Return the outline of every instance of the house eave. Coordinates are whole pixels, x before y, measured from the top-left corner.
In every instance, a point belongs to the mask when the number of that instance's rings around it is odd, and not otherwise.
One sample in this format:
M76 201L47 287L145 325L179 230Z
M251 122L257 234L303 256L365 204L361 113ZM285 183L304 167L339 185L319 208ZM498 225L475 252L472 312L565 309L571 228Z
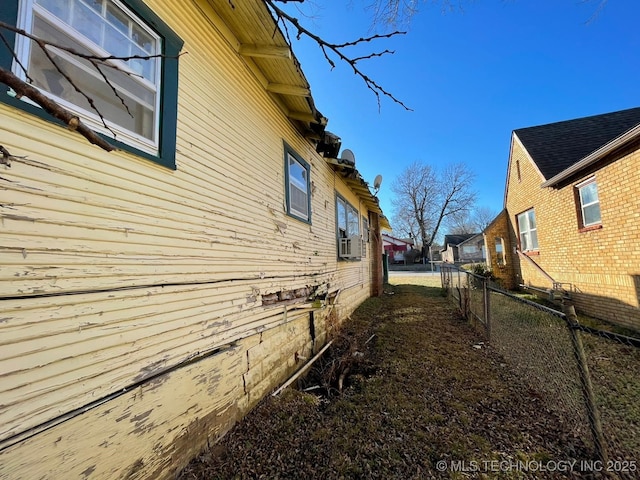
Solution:
M606 156L622 147L628 143L640 137L640 123L634 127L608 143L604 145L558 174L541 184L541 187L553 187L592 165Z
M265 89L276 101L290 121L310 140L320 141L328 120L316 109L310 86L292 49L272 13L264 2L260 0L233 2L226 0L194 0L203 13L208 16L212 26L222 33L232 47L254 73ZM214 11L216 15L209 15L209 7Z
M392 230L391 226L387 218L385 217L379 204L379 200L371 191L368 184L363 178L353 163L342 159L328 157L324 159L343 180L346 184L358 197L367 208L368 210L380 215L380 226L384 229Z

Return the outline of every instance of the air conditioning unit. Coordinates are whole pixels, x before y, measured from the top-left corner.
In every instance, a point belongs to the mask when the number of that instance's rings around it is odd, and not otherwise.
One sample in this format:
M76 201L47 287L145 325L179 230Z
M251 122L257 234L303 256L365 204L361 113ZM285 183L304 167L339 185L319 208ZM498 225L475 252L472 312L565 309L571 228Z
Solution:
M342 258L361 258L362 254L362 242L360 236L354 236L347 238L340 238L339 257Z

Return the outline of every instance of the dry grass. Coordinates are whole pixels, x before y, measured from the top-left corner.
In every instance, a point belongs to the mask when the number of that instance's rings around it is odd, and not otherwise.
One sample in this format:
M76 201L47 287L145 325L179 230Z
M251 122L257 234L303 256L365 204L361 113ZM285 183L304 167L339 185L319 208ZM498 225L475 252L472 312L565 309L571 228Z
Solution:
M498 354L485 346L476 332L460 319L454 309L441 294L438 277L397 277L386 288L384 297L367 300L352 316L352 320L344 327L342 347L329 350L321 365L330 366L348 360L350 374L341 393L334 386L322 395L289 390L279 397L266 399L215 446L192 461L179 478L199 480L242 478L369 479L581 478L578 472L545 472L542 476L516 468L486 468L492 460L509 466L517 462L540 462L589 458L584 444L551 413L543 409L538 396L522 386ZM452 471L453 461L470 469L465 472ZM428 288L419 284L437 281L437 288Z
M415 285L427 287L437 288L441 288L441 279L439 275L394 275L392 271L389 276L389 283L392 285Z

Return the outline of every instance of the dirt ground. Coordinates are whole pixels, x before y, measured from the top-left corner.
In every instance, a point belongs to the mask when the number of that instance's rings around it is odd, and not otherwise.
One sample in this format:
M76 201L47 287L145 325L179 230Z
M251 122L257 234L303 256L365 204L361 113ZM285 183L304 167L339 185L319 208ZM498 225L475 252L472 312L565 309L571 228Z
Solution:
M501 357L482 341L481 336L462 320L437 288L424 285L439 285L439 278L395 277L397 284L389 286L382 297L366 301L345 325L324 358L318 361L306 379L277 397L269 396L217 444L194 459L181 474L180 480L252 478L279 479L418 479L519 478L524 479L591 478L579 470L590 458L590 449L545 408L545 398L521 386Z

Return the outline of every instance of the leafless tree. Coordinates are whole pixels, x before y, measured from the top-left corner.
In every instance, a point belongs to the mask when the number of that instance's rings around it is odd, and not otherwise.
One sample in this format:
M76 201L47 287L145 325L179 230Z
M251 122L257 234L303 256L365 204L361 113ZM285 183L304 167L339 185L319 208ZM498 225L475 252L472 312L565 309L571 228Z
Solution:
M464 211L457 215L452 215L448 224L449 233L454 234L469 234L483 232L485 229L497 215L495 211L487 207L476 207L469 211Z
M488 207L484 206L475 208L472 213L472 218L478 232L484 231L495 218L497 216L498 212Z
M391 221L393 226L394 236L402 238L410 238L419 243L420 241L419 228L415 216L411 215L410 210L395 210L392 216Z
M415 15L420 11L421 7L431 6L439 8L443 12L458 10L462 9L465 3L473 2L475 0L375 0L370 4L369 8L373 13L373 20L375 24L391 25L408 24Z
M404 25L409 24L412 18L419 13L422 8L431 7L439 8L441 12L463 11L467 5L474 3L476 0L371 0L369 4L369 8L373 13L373 20L375 24L392 25ZM593 13L585 23L589 23L595 20L603 11L609 0L578 0L582 3L595 5ZM508 1L506 0L499 0L502 2Z
M422 244L423 251L427 251L434 242L443 224L447 219L471 210L475 201L475 194L472 189L474 175L466 165L460 163L447 166L442 171L437 171L430 165L419 162L414 162L402 171L392 184L392 190L395 196L393 202L395 218L411 218L400 228L404 228L414 222L417 227L419 238Z

